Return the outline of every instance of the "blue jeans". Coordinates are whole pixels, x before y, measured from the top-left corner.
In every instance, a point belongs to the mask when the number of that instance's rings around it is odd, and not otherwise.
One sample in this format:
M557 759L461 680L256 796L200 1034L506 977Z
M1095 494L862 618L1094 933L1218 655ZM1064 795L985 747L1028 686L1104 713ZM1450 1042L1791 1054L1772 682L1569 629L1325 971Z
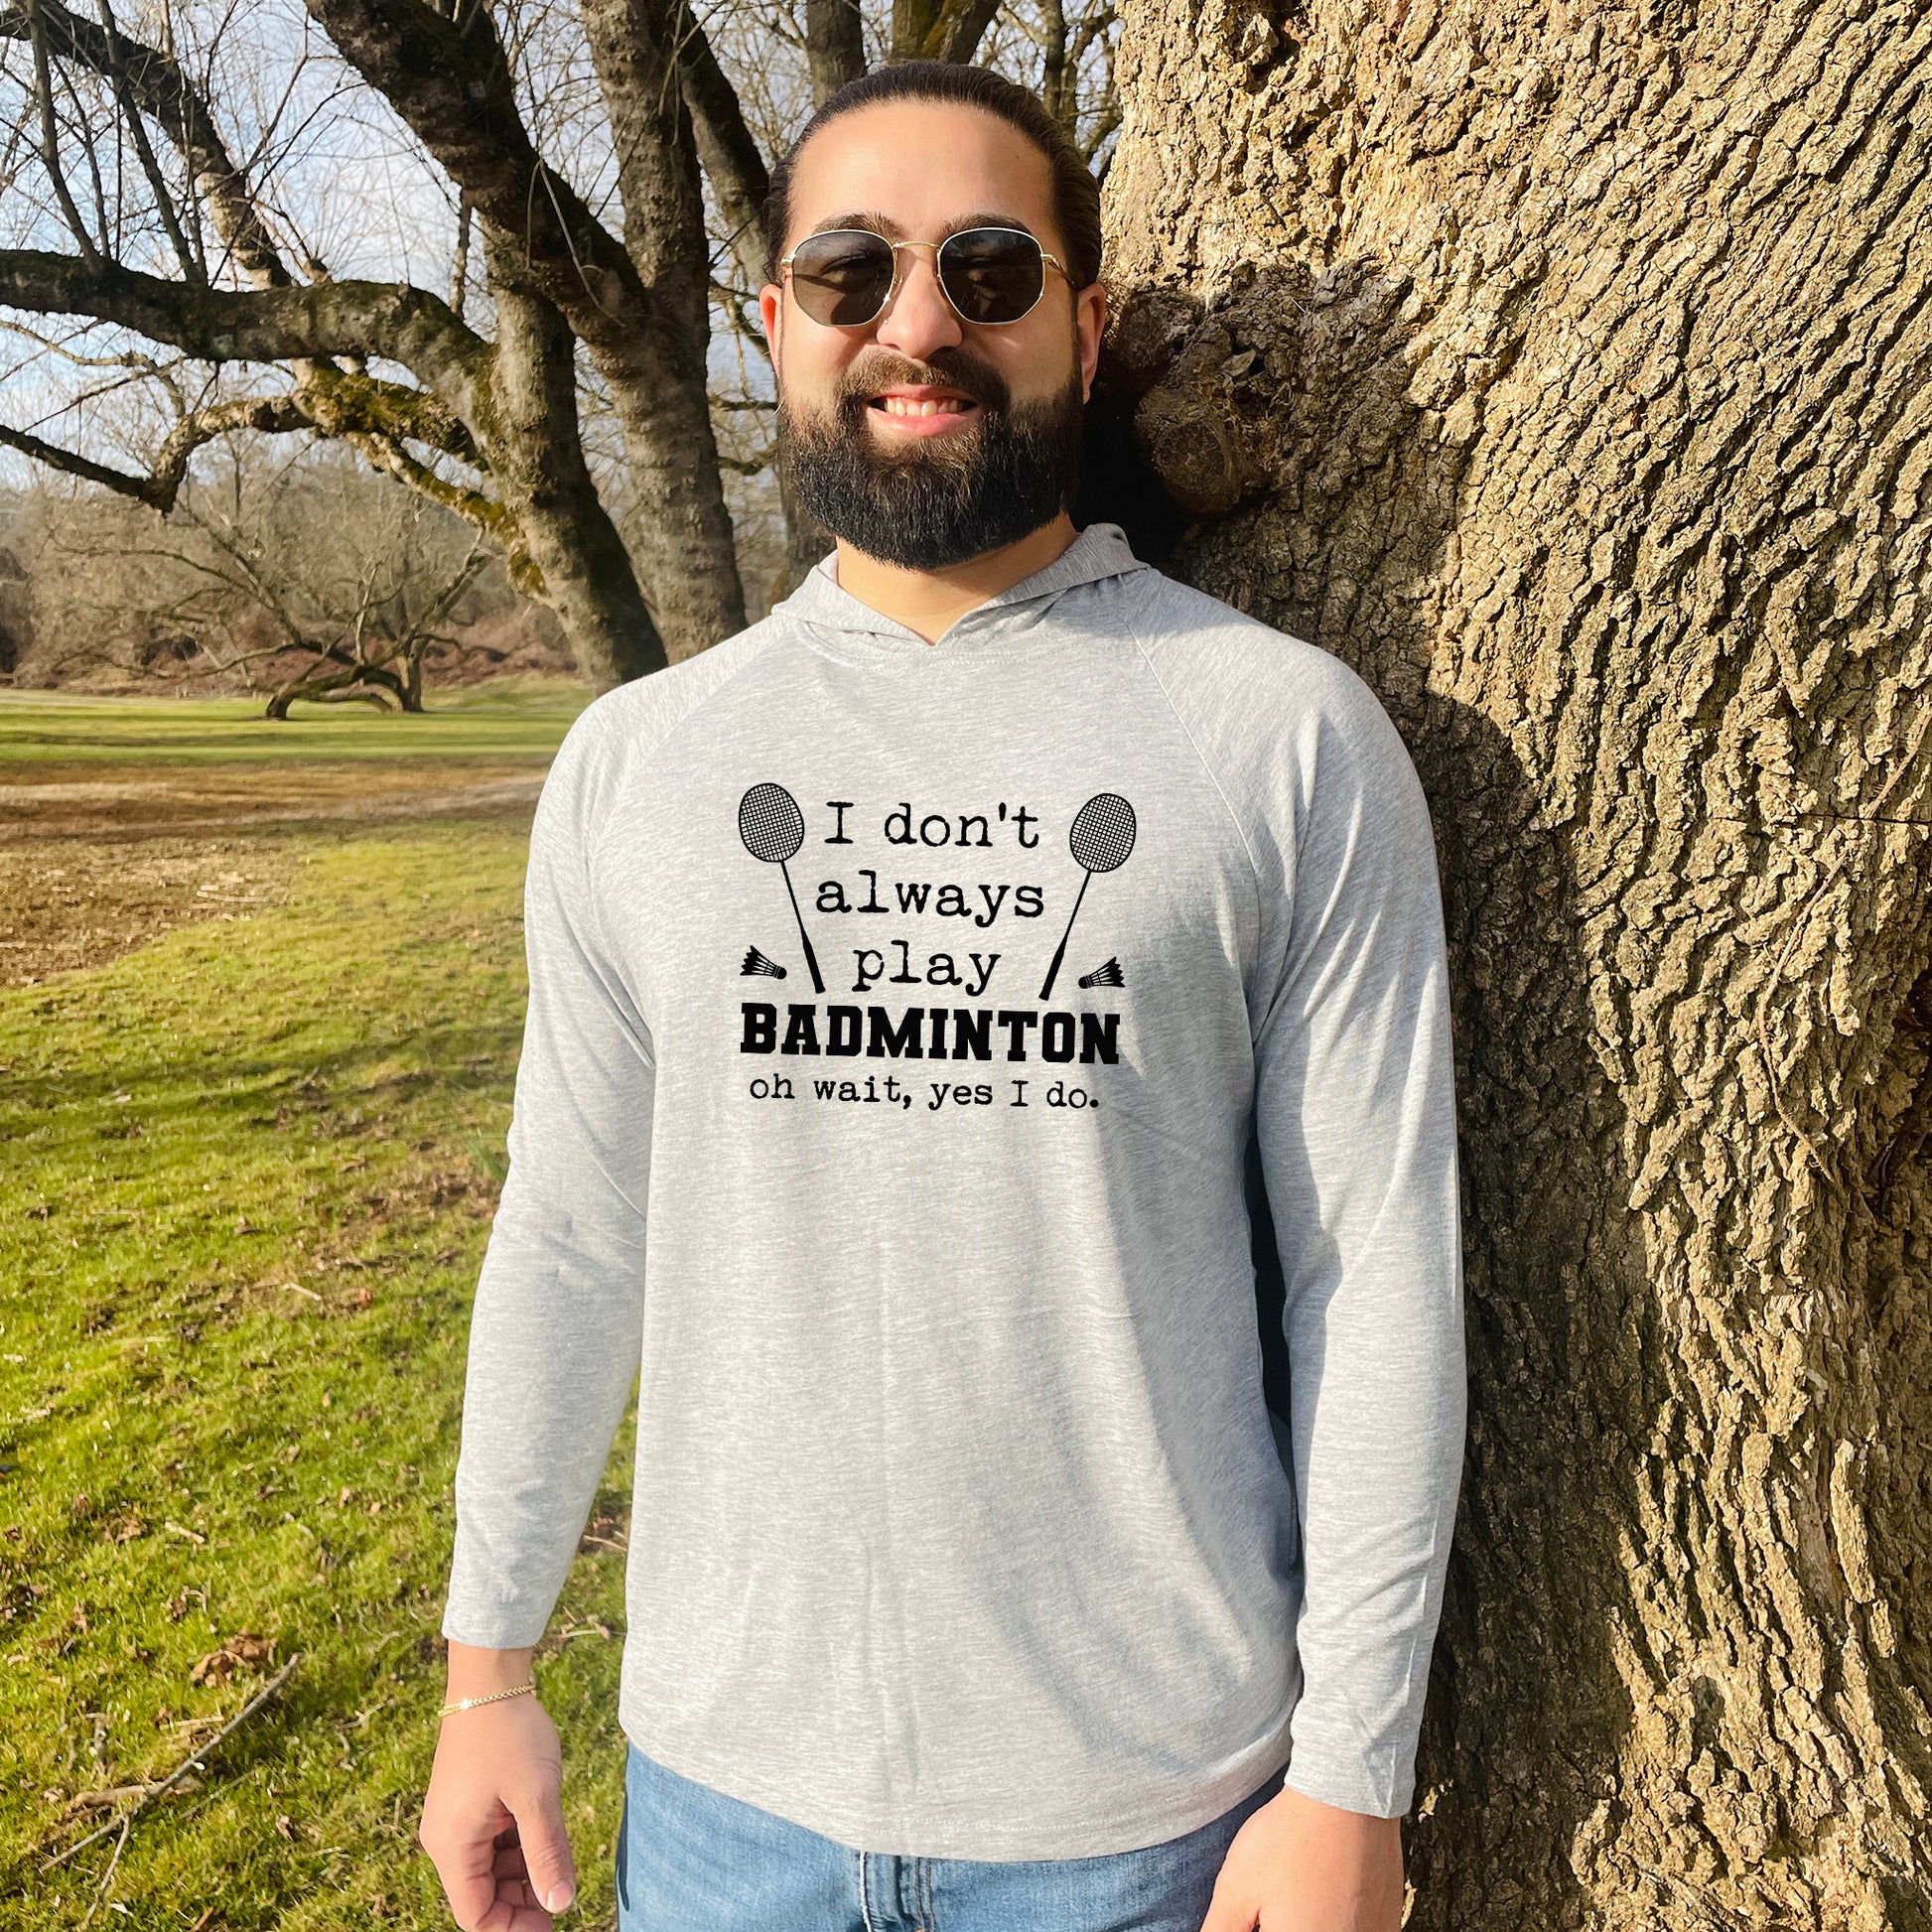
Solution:
M675 1773L628 1745L623 1812L617 1843L618 1932L1199 1932L1226 1851L1243 1821L1282 1788L1281 1770L1219 1818L1187 1834L1141 1850L1065 1860L985 1862L858 1851Z

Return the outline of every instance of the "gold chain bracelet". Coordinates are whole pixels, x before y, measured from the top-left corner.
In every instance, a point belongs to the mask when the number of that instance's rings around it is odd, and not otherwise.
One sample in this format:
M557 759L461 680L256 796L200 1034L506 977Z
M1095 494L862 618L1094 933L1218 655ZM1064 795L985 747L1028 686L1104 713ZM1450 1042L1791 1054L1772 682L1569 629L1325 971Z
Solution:
M439 1713L439 1718L446 1717L456 1712L536 1691L536 1684L532 1681L521 1686L479 1697L467 1697L445 1705Z

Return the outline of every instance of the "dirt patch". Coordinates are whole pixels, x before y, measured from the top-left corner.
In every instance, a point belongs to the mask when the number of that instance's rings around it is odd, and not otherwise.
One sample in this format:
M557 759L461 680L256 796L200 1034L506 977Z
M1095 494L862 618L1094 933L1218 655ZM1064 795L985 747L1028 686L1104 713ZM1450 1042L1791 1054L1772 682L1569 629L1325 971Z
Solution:
M462 761L293 760L255 763L229 762L179 766L69 761L0 766L0 848L57 840L127 839L213 833L321 822L340 824L531 809L545 774L527 762Z
M234 917L285 898L296 869L296 833L308 825L360 825L442 816L528 814L545 775L525 762L467 760L449 762L353 760L165 766L151 763L39 762L0 768L0 987L38 984L54 973L99 966L186 924Z
M285 897L294 865L286 841L259 839L190 840L156 839L95 844L65 839L49 845L0 847L0 986L34 985L56 973L103 964L182 925L236 916L242 909L278 903Z

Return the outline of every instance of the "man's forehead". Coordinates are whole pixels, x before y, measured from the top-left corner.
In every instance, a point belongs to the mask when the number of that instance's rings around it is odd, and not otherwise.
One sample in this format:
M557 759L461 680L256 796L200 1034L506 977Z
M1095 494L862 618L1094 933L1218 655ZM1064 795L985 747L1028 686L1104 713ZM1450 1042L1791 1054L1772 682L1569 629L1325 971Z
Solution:
M868 227L893 239L939 239L962 228L988 224L1018 226L1049 243L1053 220L1051 171L1046 159L1029 139L1004 119L973 106L917 98L878 103L840 115L810 139L797 158L790 208L793 237L836 227Z

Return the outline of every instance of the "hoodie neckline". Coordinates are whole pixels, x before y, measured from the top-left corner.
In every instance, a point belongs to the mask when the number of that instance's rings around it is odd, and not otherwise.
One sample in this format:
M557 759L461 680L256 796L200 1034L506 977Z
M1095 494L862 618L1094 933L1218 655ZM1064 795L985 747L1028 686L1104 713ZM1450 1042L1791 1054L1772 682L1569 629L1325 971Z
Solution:
M790 619L811 627L827 645L861 655L944 659L1018 643L1067 591L1112 578L1124 578L1152 568L1133 553L1121 524L1097 521L1084 527L1057 558L961 615L936 640L929 641L917 631L868 605L836 581L837 551L829 553L811 568L797 588L773 608L771 617Z

